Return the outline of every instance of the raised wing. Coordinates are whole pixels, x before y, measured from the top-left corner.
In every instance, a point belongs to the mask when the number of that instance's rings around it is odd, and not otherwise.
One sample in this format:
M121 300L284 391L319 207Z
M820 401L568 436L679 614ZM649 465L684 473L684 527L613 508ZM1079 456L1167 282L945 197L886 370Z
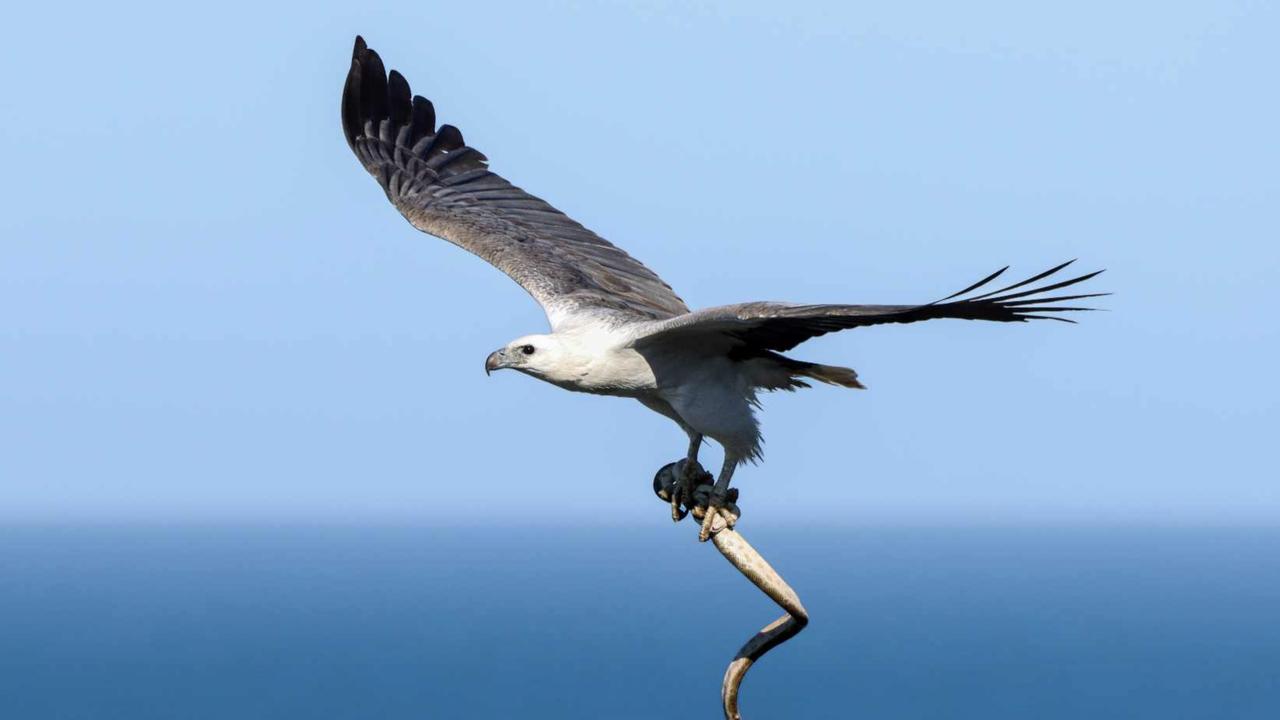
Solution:
M429 100L412 95L407 81L394 69L388 77L380 57L357 36L342 101L342 123L348 143L366 169L375 177L397 209L418 229L461 246L508 274L540 303L554 328L585 321L637 322L669 318L688 312L687 306L654 272L544 201L522 190L488 169L486 156L465 144L460 131L449 124L435 128L435 112Z
M716 334L724 335L747 347L761 350L786 351L811 338L835 331L876 324L913 322L941 318L1018 322L1041 319L1075 322L1051 313L1086 311L1094 308L1058 305L1067 301L1103 296L1110 293L1048 295L1054 291L1083 282L1099 274L1101 270L1034 288L1019 290L1052 276L1075 261L1069 261L1025 280L979 295L972 294L1005 272L1007 266L957 293L926 305L803 305L768 302L754 302L709 308L638 328L637 344L674 340L682 336Z

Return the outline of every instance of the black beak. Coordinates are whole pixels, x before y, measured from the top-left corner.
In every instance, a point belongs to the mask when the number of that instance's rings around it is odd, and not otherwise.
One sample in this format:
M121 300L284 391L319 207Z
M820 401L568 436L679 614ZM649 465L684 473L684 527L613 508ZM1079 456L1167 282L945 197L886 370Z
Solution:
M485 364L485 369L486 375L489 375L493 370L500 369L505 366L502 363L502 356L503 350L492 352L486 359Z

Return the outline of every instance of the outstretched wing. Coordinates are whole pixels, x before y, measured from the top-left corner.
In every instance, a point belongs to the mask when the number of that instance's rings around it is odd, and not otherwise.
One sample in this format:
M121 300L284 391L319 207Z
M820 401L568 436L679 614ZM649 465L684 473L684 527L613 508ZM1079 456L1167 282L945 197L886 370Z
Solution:
M647 321L668 318L689 312L682 300L653 271L545 202L488 170L486 156L465 144L459 130L449 125L435 126L435 112L429 100L412 95L407 81L394 69L388 77L380 57L357 36L342 101L342 124L348 143L366 169L375 177L392 203L415 228L447 240L479 256L509 275L539 302L554 328L586 320Z
M749 347L763 350L786 351L811 338L835 331L876 324L913 322L941 318L1018 322L1035 319L1075 322L1051 313L1093 310L1090 308L1058 305L1062 302L1102 296L1109 293L1049 295L1054 291L1085 281L1103 272L1099 271L1029 289L1018 290L1051 276L1075 261L1069 261L1032 277L997 290L977 295L972 294L1002 274L1007 266L957 293L926 305L803 305L768 302L755 302L708 308L663 321L650 323L639 329L636 342L642 344L693 335L721 334Z

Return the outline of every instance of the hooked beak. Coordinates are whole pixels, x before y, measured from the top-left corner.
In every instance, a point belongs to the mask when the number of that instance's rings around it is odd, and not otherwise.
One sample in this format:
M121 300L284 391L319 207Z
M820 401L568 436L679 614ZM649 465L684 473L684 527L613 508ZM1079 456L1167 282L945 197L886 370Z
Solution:
M489 375L492 371L506 367L503 363L503 350L493 351L486 359L485 364L485 369L486 375Z

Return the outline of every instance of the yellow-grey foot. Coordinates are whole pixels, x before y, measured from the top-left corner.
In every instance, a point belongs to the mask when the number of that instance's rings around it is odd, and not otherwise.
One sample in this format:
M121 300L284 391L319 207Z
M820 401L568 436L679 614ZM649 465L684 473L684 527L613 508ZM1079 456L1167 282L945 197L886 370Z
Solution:
M700 485L695 492L696 505L692 512L695 518L701 521L699 536L699 542L705 542L718 532L734 526L740 516L740 511L736 504L738 493L737 488L730 488L722 495L716 493L711 485Z

